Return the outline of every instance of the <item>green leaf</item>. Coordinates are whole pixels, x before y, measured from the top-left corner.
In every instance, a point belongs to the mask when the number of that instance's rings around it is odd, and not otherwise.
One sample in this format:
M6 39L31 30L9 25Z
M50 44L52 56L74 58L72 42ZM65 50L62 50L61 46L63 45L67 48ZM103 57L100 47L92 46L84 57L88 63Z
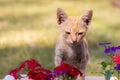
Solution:
M105 80L110 80L111 76L112 76L112 72L109 70L107 70L105 76Z
M102 69L106 69L107 65L107 63L103 61L102 63L101 61Z

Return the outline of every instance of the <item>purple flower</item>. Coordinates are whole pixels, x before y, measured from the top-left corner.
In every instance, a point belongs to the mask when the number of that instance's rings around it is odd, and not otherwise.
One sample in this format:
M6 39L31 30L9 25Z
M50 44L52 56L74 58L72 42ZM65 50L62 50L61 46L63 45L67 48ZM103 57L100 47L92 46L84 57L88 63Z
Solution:
M104 53L106 54L110 53L111 49L110 47L106 48L105 47Z
M120 50L120 46L110 46L108 45L112 43L110 42L105 42L103 43L99 43L99 45L103 46L105 48L104 51L105 54L109 54L111 52L115 53L117 50Z
M110 46L106 46L112 43L110 42L101 42L103 43L99 43L99 45L104 47L105 48L104 53L107 54L111 52L111 47ZM112 49L114 49L113 47Z
M61 74L64 75L62 74L67 74L67 71L63 70L56 70L53 72L46 75L48 75L53 77L57 77L61 75Z
M46 79L49 80L53 80L50 78Z
M116 48L120 50L120 46L119 46Z
M105 46L106 45L112 44L112 42L101 42L103 43L99 43L99 45Z
M113 68L116 70L120 70L120 64L118 64Z
M57 75L62 74L66 74L68 72L64 70L55 70L53 73Z
M117 47L113 46L112 45L111 50L112 52L116 52Z

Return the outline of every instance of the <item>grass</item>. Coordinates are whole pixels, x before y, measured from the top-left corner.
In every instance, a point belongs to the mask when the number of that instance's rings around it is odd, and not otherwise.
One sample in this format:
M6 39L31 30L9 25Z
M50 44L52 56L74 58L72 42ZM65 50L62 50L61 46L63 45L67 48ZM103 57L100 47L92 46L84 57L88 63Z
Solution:
M6 75L8 71L16 67L23 61L27 59L32 58L36 59L45 67L52 70L54 66L54 49L57 38L59 34L59 32L56 21L56 10L58 7L62 8L70 15L76 15L81 16L86 11L90 9L94 10L94 14L92 22L86 37L89 43L90 55L90 59L89 63L87 67L87 75L101 75L98 73L96 74L97 70L99 73L100 69L100 61L101 61L105 59L104 53L103 52L104 48L99 46L98 45L99 42L104 42L109 41L113 42L113 45L117 45L120 44L119 40L120 40L119 34L120 34L119 28L120 22L120 16L119 18L120 9L116 8L117 7L112 6L112 1L110 0L93 0L89 1L89 0L63 1L58 0L56 1L49 0L44 1L40 0L0 0L0 75L1 79L4 75Z

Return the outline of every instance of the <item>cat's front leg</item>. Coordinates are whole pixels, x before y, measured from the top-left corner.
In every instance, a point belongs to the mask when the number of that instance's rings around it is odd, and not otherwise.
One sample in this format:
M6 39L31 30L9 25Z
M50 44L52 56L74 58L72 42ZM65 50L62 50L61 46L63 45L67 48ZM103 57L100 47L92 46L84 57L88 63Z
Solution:
M83 59L80 64L79 67L79 71L82 72L82 76L78 75L77 79L75 80L85 80L86 69L86 65L87 61L86 59Z
M62 54L60 53L56 53L56 54L54 58L55 63L55 67L59 66L61 64L62 60ZM64 80L62 76L61 77L54 79L57 80Z
M54 59L56 60L54 60L55 62L55 66L59 66L61 64L62 60L62 58L58 55L56 55Z
M61 64L63 56L61 51L57 49L56 48L54 60L55 64L55 66L59 66Z
M80 71L82 72L82 76L78 75L76 79L77 80L85 80L85 70Z
M76 80L85 80L85 76L81 76L79 74Z

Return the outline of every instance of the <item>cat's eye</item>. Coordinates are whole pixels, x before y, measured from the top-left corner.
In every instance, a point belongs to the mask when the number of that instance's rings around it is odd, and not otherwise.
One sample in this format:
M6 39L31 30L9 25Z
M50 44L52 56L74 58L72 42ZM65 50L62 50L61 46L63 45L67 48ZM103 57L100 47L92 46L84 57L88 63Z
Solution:
M70 34L70 32L66 32L66 34Z
M78 32L78 35L81 35L85 32Z

